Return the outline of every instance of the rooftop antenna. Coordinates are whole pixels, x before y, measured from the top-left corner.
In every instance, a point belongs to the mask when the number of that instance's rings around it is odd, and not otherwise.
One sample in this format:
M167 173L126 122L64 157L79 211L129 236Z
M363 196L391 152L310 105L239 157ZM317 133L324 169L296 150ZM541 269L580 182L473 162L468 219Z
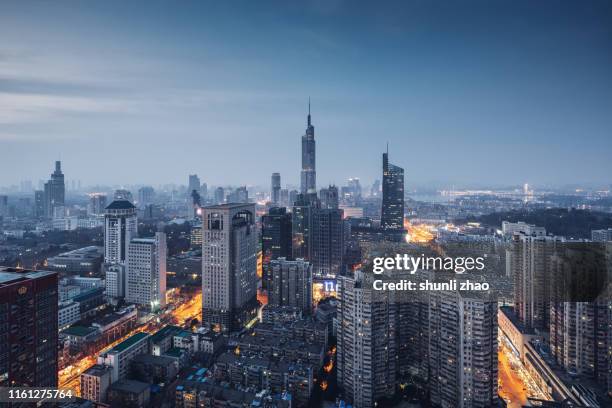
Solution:
M310 96L308 99L308 120L307 122L308 126L311 126L311 117L310 100Z

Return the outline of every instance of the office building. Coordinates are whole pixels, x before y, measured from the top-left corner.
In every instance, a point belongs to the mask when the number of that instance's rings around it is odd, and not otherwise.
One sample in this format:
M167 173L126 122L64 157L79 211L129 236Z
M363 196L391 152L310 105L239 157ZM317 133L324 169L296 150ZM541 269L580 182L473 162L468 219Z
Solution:
M0 332L0 386L39 387L58 387L58 280L57 273L44 271L30 271L12 268L0 267L0 321L4 327Z
M339 206L338 188L334 185L329 185L329 187L321 189L319 195L321 203L321 208L330 209L337 209Z
M105 214L105 232L104 237L105 249L104 262L109 264L124 263L126 258L128 244L132 238L137 237L137 224L136 207L129 201L124 199L122 200L116 200L106 207Z
M240 329L254 317L258 303L256 298L257 276L257 233L255 223L255 204L223 204L203 208L202 219L203 240L202 249L202 282L203 304L202 317L204 326L212 328L216 331L226 332Z
M65 189L64 174L62 173L60 161L55 161L55 169L50 178L44 185L44 194L45 216L48 218L53 218L61 208L62 210L65 205Z
M43 218L46 216L45 211L46 206L45 201L45 194L43 190L36 190L34 193L34 216L37 218Z
M264 288L268 288L268 281L270 277L270 262L275 259L282 257L289 259L292 257L292 227L291 214L287 213L286 208L282 207L274 207L269 210L269 213L263 216L261 222L262 228L261 232L262 240L262 284Z
M345 249L345 230L342 209L334 209L312 208L311 215L310 260L313 266L313 272L315 277L333 278L340 274L342 268Z
M154 203L155 197L155 191L153 187L147 186L143 186L138 191L138 208L143 209L150 205Z
M310 100L309 102L306 133L302 137L302 159L301 182L300 192L305 195L314 193L316 196L316 148L314 136L314 127L311 122L310 105Z
M196 175L198 174L192 174L194 175L189 175L188 184L188 192L187 190L188 195L192 195L191 194L194 190L200 193L200 188L201 184L200 183L200 178Z
M312 245L311 241L312 235L312 219L313 207L311 202L306 199L305 195L299 194L293 205L292 216L292 245L293 259L302 258L310 261L311 257Z
M105 212L105 209L107 205L107 195L100 193L92 193L89 195L88 214L89 216L93 216L97 217L100 216L104 216Z
M404 169L390 163L388 156L388 150L383 156L382 208L381 215L381 228L390 234L393 238L397 238L401 239L404 228L403 222L404 220Z
M144 306L152 311L158 310L166 306L166 254L167 250L166 239L166 234L162 232L157 232L154 238L133 238L128 245L126 265L126 284L125 301Z
M54 271L77 275L80 274L96 274L100 272L100 267L102 263L104 255L104 248L97 246L88 246L63 253L47 258L47 268Z
M272 306L287 306L298 309L305 314L310 314L312 307L312 265L303 259L289 260L283 257L270 261L270 281L268 284L268 304Z
M225 202L225 192L223 188L224 187L217 187L215 190L214 196L214 200L215 204L221 204Z
M280 203L281 178L280 173L272 173L271 180L271 189L270 200L273 204L274 205L279 205Z

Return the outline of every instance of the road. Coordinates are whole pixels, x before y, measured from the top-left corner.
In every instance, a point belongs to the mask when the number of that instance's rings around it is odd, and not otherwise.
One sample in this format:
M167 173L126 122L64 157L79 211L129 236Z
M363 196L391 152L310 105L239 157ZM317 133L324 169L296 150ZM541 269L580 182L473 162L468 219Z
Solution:
M508 408L520 408L524 405L527 405L527 394L524 389L524 385L521 379L513 370L506 354L503 346L501 346L498 352L498 364L499 386L499 393L507 402L509 399Z
M167 324L175 324L181 326L189 325L191 321L196 317L201 322L201 314L202 296L199 292L190 300L181 304L173 310L168 311L163 313L154 321L135 329L123 337L103 348L98 354L105 352L136 333L141 332L154 333ZM80 374L97 363L97 355L92 355L83 358L75 362L64 369L59 371L58 375L60 386L66 388L73 388L80 396Z

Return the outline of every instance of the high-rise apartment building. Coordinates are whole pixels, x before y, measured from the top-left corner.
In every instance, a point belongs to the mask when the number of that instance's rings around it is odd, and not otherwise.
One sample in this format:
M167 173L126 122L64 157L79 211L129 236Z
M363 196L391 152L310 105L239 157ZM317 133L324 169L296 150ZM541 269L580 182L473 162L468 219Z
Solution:
M316 148L314 136L314 127L311 122L310 105L310 100L309 102L306 133L302 137L302 159L301 182L300 192L303 194L316 194Z
M154 238L132 238L128 245L126 261L126 280L125 301L145 306L153 312L166 306L166 254L167 250L166 239L166 234L162 232L157 232Z
M310 314L312 307L312 265L308 262L301 259L291 260L281 257L270 262L270 280L268 287L269 305L276 306L287 306L295 308L301 311L305 314Z
M302 258L310 261L311 257L312 245L311 241L312 237L312 216L313 208L312 204L303 194L299 194L293 205L292 214L292 245L293 259Z
M457 292L433 291L429 293L429 382L430 402L435 406L446 408L464 407L462 408L496 406L498 401L497 348L498 329L497 324L497 299L486 296L463 296Z
M353 276L338 276L338 289L339 305L337 311L337 375L338 383L347 401L357 408L365 408L374 407L377 401L394 394L397 382L396 375L396 311L392 291L374 290L372 286L374 275L357 270Z
M268 288L268 282L271 277L270 272L270 262L275 259L282 257L289 259L292 257L292 227L291 214L287 212L285 207L274 207L270 209L268 214L262 216L261 226L262 248L262 284L264 288Z
M62 173L60 161L55 161L55 169L50 178L44 185L45 211L45 216L48 218L53 218L60 208L65 207L65 189L64 174Z
M273 204L274 205L279 205L280 203L281 178L280 173L272 173L271 180L271 189L270 200Z
M44 271L32 271L10 268L0 267L0 318L3 328L0 332L0 386L43 387L57 387L58 383L58 280L57 273Z
M592 230L591 233L592 237L592 241L597 242L603 242L612 241L612 228L607 228L609 229Z
M391 164L388 158L388 151L383 156L382 206L381 217L381 228L385 230L395 238L401 239L401 234L404 230L404 170L398 166Z
M514 284L515 309L522 323L533 329L547 329L549 320L551 295L550 290L552 281L551 274L550 261L555 249L563 239L559 237L546 236L535 232L531 235L521 232L515 232L512 239L510 266Z
M257 278L256 274L257 264L257 233L255 223L255 204L234 204L233 203L204 207L202 214L203 241L202 246L202 284L203 302L202 317L204 325L219 331L227 332L240 329L255 316L258 303L256 297Z

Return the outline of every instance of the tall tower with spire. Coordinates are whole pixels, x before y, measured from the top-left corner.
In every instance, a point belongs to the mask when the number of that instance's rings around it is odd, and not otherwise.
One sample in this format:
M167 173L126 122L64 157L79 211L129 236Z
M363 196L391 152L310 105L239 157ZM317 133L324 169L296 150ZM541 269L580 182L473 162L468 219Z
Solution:
M301 194L316 194L316 159L315 157L316 153L314 134L314 127L311 122L310 101L309 97L308 106L307 126L305 134L302 137L302 159L301 182Z

